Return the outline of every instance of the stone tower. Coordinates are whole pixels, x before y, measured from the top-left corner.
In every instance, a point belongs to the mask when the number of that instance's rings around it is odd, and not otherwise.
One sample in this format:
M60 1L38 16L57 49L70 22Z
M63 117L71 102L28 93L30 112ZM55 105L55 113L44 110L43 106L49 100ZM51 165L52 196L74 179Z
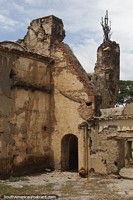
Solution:
M95 66L94 73L93 82L95 86L95 95L96 101L95 99L96 105L96 109L97 111L102 108L110 108L115 106L116 102L116 97L118 93L119 87L119 74L120 68L119 70L120 58L120 50L119 45L115 42L110 40L110 31L111 29L108 24L108 14L106 11L106 15L103 22L103 18L101 24L103 28L104 34L104 39L102 44L98 47L97 54L97 61Z

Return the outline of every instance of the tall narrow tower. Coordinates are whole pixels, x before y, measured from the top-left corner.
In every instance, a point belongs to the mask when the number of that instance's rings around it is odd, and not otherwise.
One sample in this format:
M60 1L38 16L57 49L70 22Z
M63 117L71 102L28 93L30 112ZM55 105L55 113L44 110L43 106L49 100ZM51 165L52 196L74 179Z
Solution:
M120 66L119 68L120 62L120 50L119 46L120 45L115 42L110 40L110 36L111 36L110 32L111 28L111 22L109 25L108 15L108 11L106 11L106 14L104 18L101 23L103 29L104 35L103 43L98 47L97 54L97 61L95 66L94 79L95 90L96 104L96 109L98 110L102 108L110 108L115 106L116 102L116 97L118 93L119 87L119 78Z

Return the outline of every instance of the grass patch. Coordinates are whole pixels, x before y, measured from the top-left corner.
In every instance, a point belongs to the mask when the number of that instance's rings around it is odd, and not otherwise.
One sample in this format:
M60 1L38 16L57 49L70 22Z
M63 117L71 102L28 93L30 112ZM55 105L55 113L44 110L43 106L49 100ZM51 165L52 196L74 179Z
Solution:
M53 184L49 183L44 186L31 186L25 185L20 188L18 188L8 185L4 183L0 183L0 198L4 195L38 195L49 194L53 192Z
M13 182L24 181L28 181L28 178L23 176L21 177L15 177L11 176L9 179L9 182Z
M9 185L8 185L1 183L0 184L0 197L4 195L30 195L34 193L35 193L35 192L31 186L24 186L21 188L16 188Z
M97 179L88 178L86 182L84 183L83 187L82 187L84 191L89 191L87 192L88 194L90 199L100 200L104 199L105 200L121 200L119 199L123 200L118 194L117 196L117 191L115 189L113 190L109 188L108 189L108 185L109 181L104 179L99 179L95 178Z
M77 193L79 192L74 188L75 183L70 181L66 181L66 183L65 184L61 186L60 190L59 190L61 194L61 196L70 196L68 197L78 195Z
M53 193L54 189L54 184L52 183L47 183L46 185L42 186L38 186L38 188L35 188L42 193L46 193L44 194L48 193L47 194Z

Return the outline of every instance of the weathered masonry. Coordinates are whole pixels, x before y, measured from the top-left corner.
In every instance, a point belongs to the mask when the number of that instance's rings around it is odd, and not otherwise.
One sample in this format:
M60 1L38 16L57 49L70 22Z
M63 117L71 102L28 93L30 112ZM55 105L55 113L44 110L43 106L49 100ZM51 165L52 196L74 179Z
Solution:
M133 104L129 104L128 106L122 107L106 109L101 109L101 116L99 117L94 117L94 118L90 120L89 119L87 124L88 126L89 131L88 133L89 141L91 141L90 154L91 166L89 167L95 170L95 171L99 173L108 174L113 173L118 174L121 168L126 167L133 167L133 157L132 153L133 139Z
M129 166L132 158L131 154L132 130L133 132L132 121L132 115L125 107L124 114L121 112L116 116L115 114L110 118L111 107L115 106L116 95L118 91L119 73L119 56L120 52L118 44L109 40L102 43L98 49L97 56L97 61L94 74L87 74L73 53L68 45L63 42L65 33L62 20L54 16L50 16L42 18L36 19L31 22L26 35L24 38L15 42L6 41L0 43L0 125L0 177L6 177L12 175L24 174L43 171L47 168L65 171L70 170L78 170L82 168L88 171L92 169L97 172L106 174L111 173L118 173L123 166ZM124 130L125 122L127 128ZM106 116L102 114L107 112Z
M51 115L50 106L52 89L51 78L51 71L52 59L40 56L33 53L24 52L19 50L5 48L1 47L0 50L0 103L0 174L15 173L21 173L25 172L25 167L28 171L27 163L29 165L29 169L31 172L34 167L40 170L40 169L48 166L49 160L49 155L50 153L52 158L52 152L50 146L50 130L46 130L45 126L49 126L51 123Z
M80 140L78 124L92 116L94 108L94 99L93 90L86 73L68 46L62 42L65 34L62 21L54 16L49 16L44 18L33 20L24 39L15 43L11 42L1 42L0 53L1 55L0 60L1 64L0 67L1 71L0 75L1 85L1 103L0 107L1 119L1 137L0 172L1 176L12 174L21 174L33 172L42 171L46 168L67 170L80 167L83 164L79 164L78 159L81 159L82 155L78 158L80 152L82 148L82 142ZM75 165L75 159L75 155L77 160ZM70 151L72 155L70 159Z

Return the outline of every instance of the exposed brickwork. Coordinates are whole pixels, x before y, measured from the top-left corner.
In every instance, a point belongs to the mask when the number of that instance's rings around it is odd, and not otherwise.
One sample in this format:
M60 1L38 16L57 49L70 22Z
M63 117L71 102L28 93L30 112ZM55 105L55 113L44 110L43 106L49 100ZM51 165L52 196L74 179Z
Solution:
M104 42L98 47L97 54L97 61L94 69L94 73L92 74L88 74L88 77L91 83L92 81L95 95L95 113L96 115L100 115L99 111L100 111L101 108L111 108L115 106L116 104L116 99L119 89L119 84L120 64L120 50L119 46L116 42L109 40Z

